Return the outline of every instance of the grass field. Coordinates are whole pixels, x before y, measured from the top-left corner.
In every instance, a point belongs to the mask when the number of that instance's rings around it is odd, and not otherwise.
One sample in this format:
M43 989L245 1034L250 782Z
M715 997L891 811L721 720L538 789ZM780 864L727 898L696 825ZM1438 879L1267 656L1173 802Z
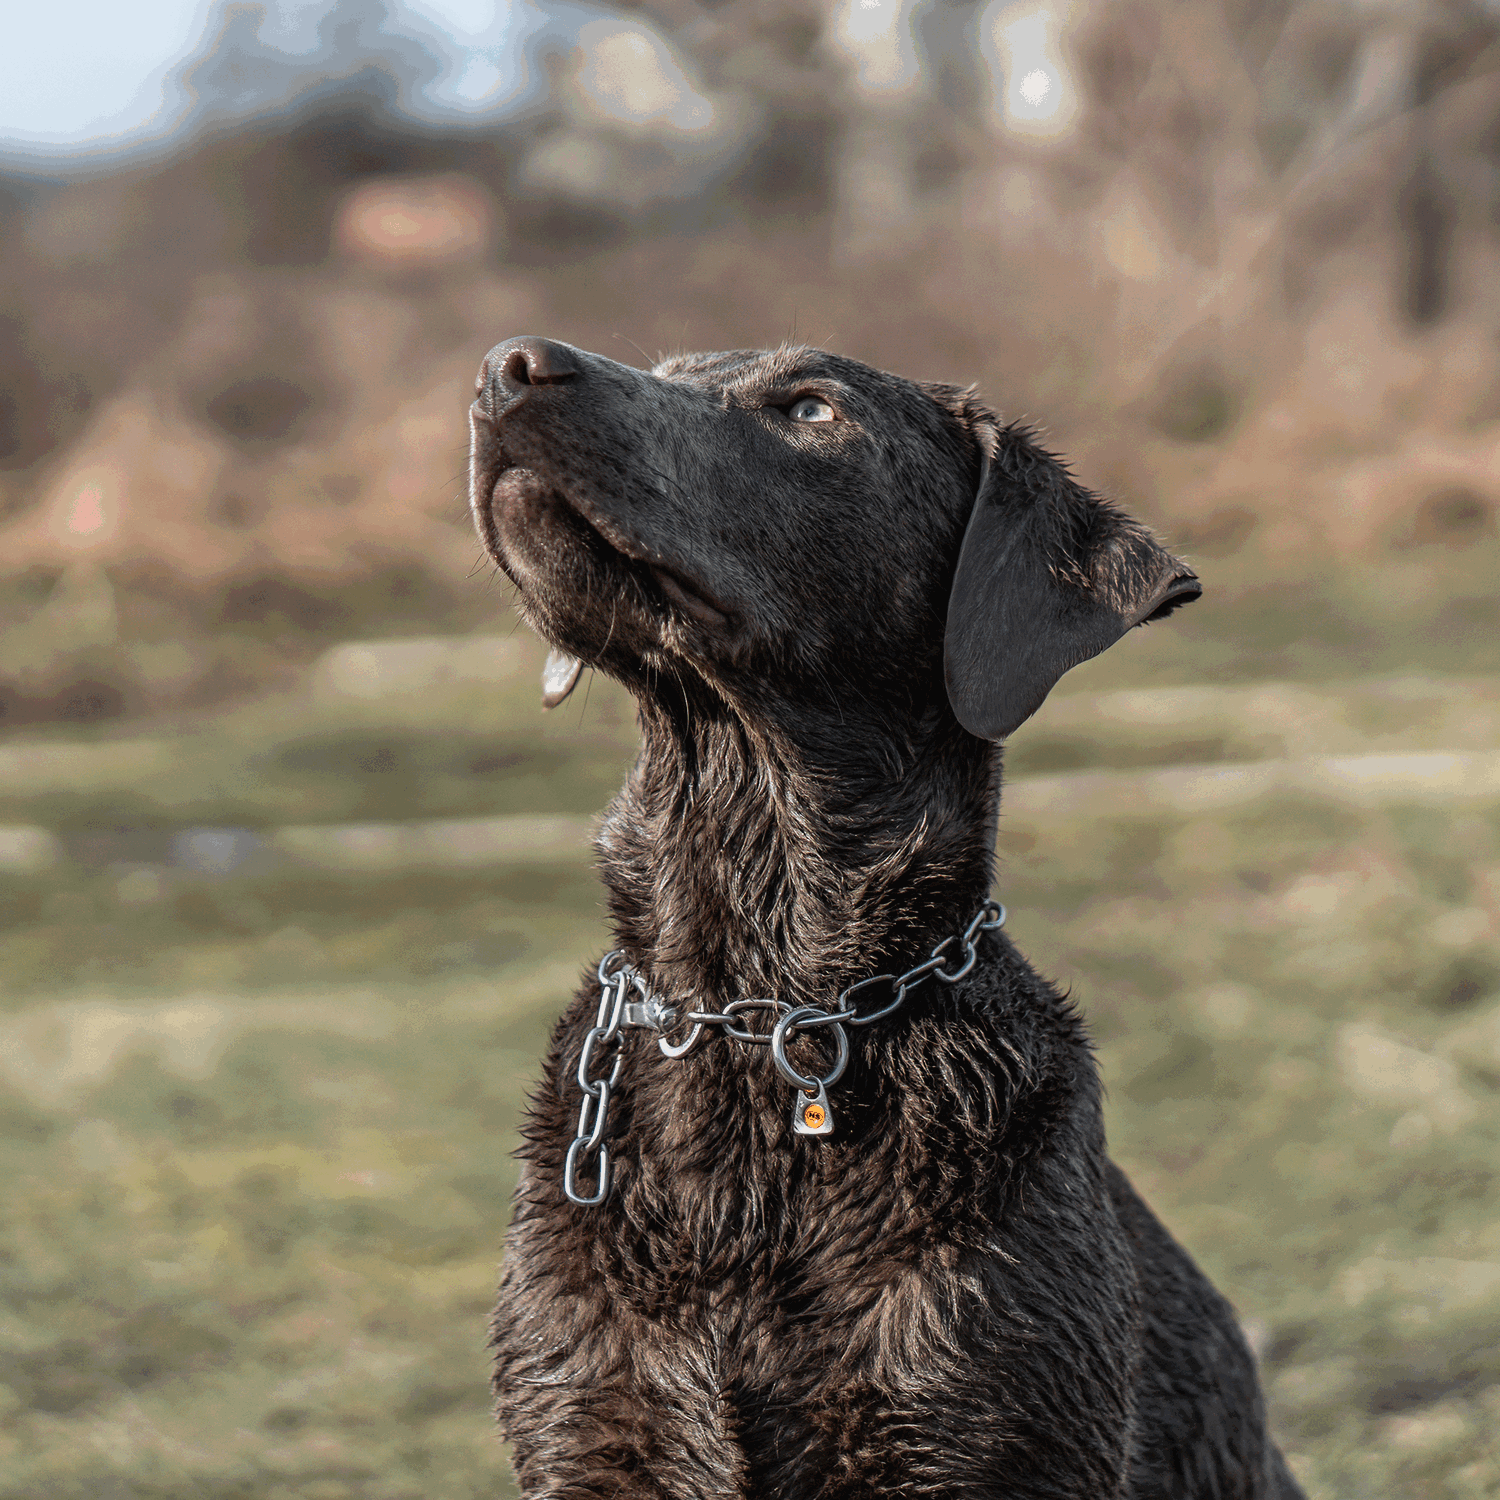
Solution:
M603 686L544 720L535 706L528 645L513 688L331 706L288 695L201 725L130 725L72 742L66 762L21 740L0 751L0 822L49 829L52 853L0 874L6 946L0 1016L0 1145L6 1208L0 1227L0 1497L129 1500L457 1500L512 1492L487 1411L484 1328L513 1177L516 1114L550 1020L605 935L579 829L617 781L633 742L627 707ZM1090 669L1012 746L998 885L1016 937L1040 968L1072 986L1099 1039L1113 1149L1150 1200L1240 1309L1262 1359L1278 1432L1316 1498L1500 1496L1500 798L1482 780L1500 723L1500 680L1376 653L1371 676L1337 684L1323 659L1291 681L1256 684L1258 656L1236 671L1163 633L1122 665ZM413 843L399 857L316 861L284 831L328 822L505 818L543 834L454 868ZM251 853L221 871L179 857L194 828L240 828ZM1376 754L1357 785L1322 758ZM1444 778L1410 754L1465 753ZM1233 778L1258 765L1297 769L1253 786ZM1132 682L1183 684L1178 692L1129 693ZM1480 654L1468 648L1446 666L1473 674Z

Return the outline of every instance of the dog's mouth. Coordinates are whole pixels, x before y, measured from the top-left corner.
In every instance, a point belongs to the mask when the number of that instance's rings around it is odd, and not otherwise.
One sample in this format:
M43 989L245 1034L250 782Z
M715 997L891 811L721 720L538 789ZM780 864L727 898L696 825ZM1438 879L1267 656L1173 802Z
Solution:
M731 617L728 608L710 596L700 584L690 581L679 571L660 563L648 563L648 568L663 594L685 612L703 624L715 629L729 628Z
M476 486L476 495L486 499L477 518L487 548L524 593L526 588L506 562L502 533L514 540L535 534L545 518L561 522L597 560L611 562L639 586L634 592L668 623L675 615L719 636L733 631L733 612L709 588L686 572L676 558L669 558L587 497L569 492L532 468L511 462L500 452ZM544 677L544 702L550 707L565 700L578 679L577 659L558 649Z
M494 514L498 509L543 498L564 511L606 549L625 562L638 576L643 573L651 578L662 596L704 625L721 629L729 624L732 612L705 586L687 575L675 559L669 560L596 505L546 482L535 470L517 465L502 466L490 487L490 526L494 526Z

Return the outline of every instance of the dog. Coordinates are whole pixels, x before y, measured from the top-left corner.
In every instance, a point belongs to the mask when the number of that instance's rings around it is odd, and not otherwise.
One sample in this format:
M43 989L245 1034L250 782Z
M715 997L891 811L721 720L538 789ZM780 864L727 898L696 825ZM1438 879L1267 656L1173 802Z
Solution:
M1020 426L1004 425L971 389L918 383L807 347L671 357L647 372L540 337L501 342L483 360L471 414L470 500L479 534L533 628L551 645L545 699L560 702L586 664L625 684L638 702L642 750L595 839L617 944L557 1024L527 1119L492 1338L497 1410L526 1496L1004 1497L1008 1500L1292 1500L1302 1494L1269 1435L1254 1361L1230 1309L1107 1157L1098 1076L1082 1018L1006 938L991 892L1001 744L1069 668L1200 596L1197 576L1113 504L1087 491Z

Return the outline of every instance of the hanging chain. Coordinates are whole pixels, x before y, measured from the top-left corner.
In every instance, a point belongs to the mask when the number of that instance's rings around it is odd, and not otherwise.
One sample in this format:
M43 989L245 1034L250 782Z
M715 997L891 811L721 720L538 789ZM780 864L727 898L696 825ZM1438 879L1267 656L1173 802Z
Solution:
M682 1058L695 1047L709 1027L742 1044L770 1047L776 1070L800 1093L792 1114L794 1132L807 1135L831 1135L834 1122L826 1093L843 1075L851 1054L845 1026L864 1027L891 1016L904 1004L909 990L930 976L952 986L969 975L977 960L976 938L1005 924L1005 908L995 901L986 901L961 934L948 936L923 961L899 975L881 974L861 980L841 991L832 1011L761 996L733 1001L720 1011L688 1010L680 1013L653 993L640 973L624 959L624 950L613 950L600 961L597 972L601 990L595 1022L585 1037L575 1074L582 1095L575 1136L564 1158L564 1192L571 1202L587 1208L605 1203L612 1185L611 1159L605 1138L611 1095L619 1083L623 1065L623 1028L643 1028L658 1031L658 1047L666 1058ZM804 1076L787 1059L786 1046L797 1034L831 1026L836 1049L834 1065L825 1076ZM743 1020L752 1011L775 1011L776 1020L770 1032L753 1032ZM858 998L879 985L889 985L891 997L885 1004L861 1011ZM579 1165L592 1153L597 1185L591 1196L579 1188ZM682 1041L672 1042L667 1034L681 1024L690 1028ZM949 953L956 943L960 949L950 968Z

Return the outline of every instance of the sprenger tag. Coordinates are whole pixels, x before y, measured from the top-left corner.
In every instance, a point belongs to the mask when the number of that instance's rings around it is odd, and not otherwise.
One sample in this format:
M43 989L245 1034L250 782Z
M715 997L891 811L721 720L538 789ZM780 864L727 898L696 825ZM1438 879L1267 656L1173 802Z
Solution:
M832 1112L828 1102L825 1087L820 1083L815 1091L798 1090L794 1101L792 1122L794 1134L812 1136L827 1136L833 1133L834 1126Z

